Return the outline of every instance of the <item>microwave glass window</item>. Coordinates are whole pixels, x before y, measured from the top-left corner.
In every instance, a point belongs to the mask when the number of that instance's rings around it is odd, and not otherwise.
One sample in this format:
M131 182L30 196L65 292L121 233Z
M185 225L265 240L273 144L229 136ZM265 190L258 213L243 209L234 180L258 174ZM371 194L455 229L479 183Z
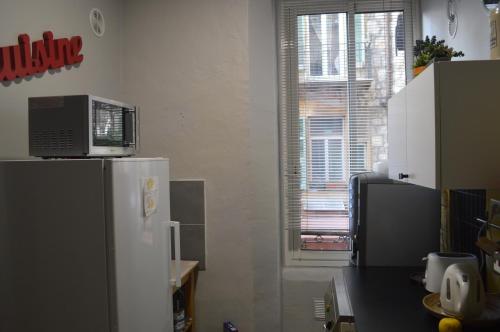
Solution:
M124 135L123 131L124 127L124 110L120 107L96 101L93 101L93 142L95 146L124 146Z

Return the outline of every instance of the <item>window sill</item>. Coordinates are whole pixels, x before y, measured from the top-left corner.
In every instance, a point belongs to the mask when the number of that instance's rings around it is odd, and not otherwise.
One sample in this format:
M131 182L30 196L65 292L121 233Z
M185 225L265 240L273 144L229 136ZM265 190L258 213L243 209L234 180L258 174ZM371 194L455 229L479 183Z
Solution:
M323 252L319 251L315 252L300 251L296 252L292 252L288 251L285 256L285 267L298 267L302 266L313 267L339 267L348 266L350 262L351 251L334 252Z

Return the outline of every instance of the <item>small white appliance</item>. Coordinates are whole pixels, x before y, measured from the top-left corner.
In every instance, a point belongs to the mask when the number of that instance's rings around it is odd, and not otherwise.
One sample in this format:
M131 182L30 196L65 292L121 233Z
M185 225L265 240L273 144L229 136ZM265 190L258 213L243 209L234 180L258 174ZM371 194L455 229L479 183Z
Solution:
M467 263L457 263L449 266L446 270L442 281L440 297L441 306L448 314L460 317L466 320L478 317L484 309L485 305L485 295L483 283L477 267Z
M445 271L451 264L462 263L468 264L478 269L477 257L472 254L452 252L448 253L442 252L434 252L428 254L426 258L423 259L427 261L427 263L424 282L426 290L430 292L437 293L441 291L441 285Z

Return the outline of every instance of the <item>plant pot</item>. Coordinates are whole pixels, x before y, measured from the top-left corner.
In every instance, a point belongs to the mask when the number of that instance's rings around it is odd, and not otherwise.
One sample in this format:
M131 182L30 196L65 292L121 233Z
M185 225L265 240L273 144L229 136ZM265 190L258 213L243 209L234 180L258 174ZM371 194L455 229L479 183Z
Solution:
M437 57L433 58L432 58L426 66L426 67L431 65L433 63L447 61L451 61L451 58L447 57L440 57L436 58Z
M421 66L413 68L413 76L415 77L419 75L420 73L426 69L426 66Z

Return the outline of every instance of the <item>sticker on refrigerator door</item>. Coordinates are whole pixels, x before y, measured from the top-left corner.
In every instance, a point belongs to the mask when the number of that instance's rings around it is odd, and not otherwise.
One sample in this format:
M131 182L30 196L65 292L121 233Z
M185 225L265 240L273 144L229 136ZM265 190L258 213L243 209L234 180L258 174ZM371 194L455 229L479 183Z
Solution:
M155 194L156 193L145 193L144 198L144 212L145 216L149 216L155 212L157 208L157 198Z
M153 243L153 231L152 218L150 217L145 217L144 222L142 226L142 240L146 243L152 245Z
M144 178L143 181L143 201L144 217L148 217L156 212L158 207L159 193L159 179L156 175L152 177Z
M152 215L156 213L158 208L159 198L159 180L158 176L153 176L144 178L141 181L143 196L142 201L144 218L142 228L142 237L144 242L153 245L153 226Z

